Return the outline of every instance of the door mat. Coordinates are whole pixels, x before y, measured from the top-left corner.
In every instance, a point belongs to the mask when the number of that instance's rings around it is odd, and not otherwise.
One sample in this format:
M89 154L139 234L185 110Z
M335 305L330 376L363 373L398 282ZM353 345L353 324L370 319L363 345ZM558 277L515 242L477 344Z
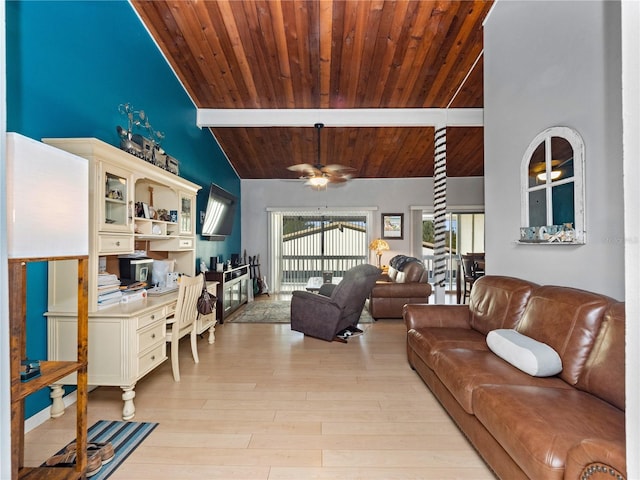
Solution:
M100 420L88 429L88 442L111 442L114 448L115 456L109 463L103 464L99 471L91 477L91 480L102 480L107 479L142 442L156 427L159 423L138 422L112 421ZM65 452L66 447L58 451L57 455Z

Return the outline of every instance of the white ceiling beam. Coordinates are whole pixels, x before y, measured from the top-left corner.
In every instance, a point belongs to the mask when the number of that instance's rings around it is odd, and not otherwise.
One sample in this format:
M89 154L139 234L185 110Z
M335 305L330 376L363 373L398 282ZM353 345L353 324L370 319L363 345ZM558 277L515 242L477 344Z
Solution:
M196 120L198 128L209 127L313 127L315 123L322 123L328 127L423 127L427 126L476 127L483 127L483 108L453 109L407 108L369 109L362 109L197 109L197 116Z

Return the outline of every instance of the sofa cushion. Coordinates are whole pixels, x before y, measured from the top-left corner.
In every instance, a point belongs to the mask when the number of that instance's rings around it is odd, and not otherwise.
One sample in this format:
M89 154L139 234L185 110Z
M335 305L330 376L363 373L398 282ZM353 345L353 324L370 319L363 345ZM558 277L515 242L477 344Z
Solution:
M614 441L624 437L625 420L623 412L594 396L574 388L562 389L528 385L486 385L476 388L473 394L473 409L477 418L530 478L557 480L563 479L566 457L571 447L588 438L595 438Z
M542 377L557 375L562 369L562 365L561 360L557 352L547 345L530 338L512 329L500 329L489 332L486 338L486 342L490 350L517 368L530 375Z
M600 331L576 387L591 393L623 410L625 410L625 304L621 302L616 302L607 309Z
M519 332L538 341L546 344L553 348L561 357L563 369L560 375L566 382L575 385L590 353L599 330L606 309L611 302L610 298L597 294L573 288L554 286L543 286L538 288L532 293L521 320L516 327Z
M470 320L471 327L486 335L492 330L503 328L514 328L520 320L532 292L537 284L516 278L500 276L485 276L477 279L474 283L469 302Z
M471 350L482 350L486 351L488 349L484 335L472 329L440 327L428 328L412 329L407 332L407 341L410 348L414 349L416 354L431 368L434 369L434 360L439 351L451 349L460 348Z
M573 388L558 377L533 377L521 371L488 350L469 350L461 349L442 350L436 354L433 360L435 373L466 412L470 414L474 414L474 408L472 400L473 392L477 387L485 385L514 385L537 386L549 386L561 389L568 389Z

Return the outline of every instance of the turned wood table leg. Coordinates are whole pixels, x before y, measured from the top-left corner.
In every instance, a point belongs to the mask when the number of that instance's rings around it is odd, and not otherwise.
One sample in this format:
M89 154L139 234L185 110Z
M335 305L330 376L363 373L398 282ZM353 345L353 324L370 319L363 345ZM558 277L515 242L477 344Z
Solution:
M208 341L209 344L213 344L215 341L215 324L211 326L208 331L209 332Z
M135 384L130 386L120 388L123 390L122 398L124 402L122 416L123 420L131 420L135 415L135 406L133 400L135 398L135 394L134 387L135 389Z
M50 393L50 397L52 400L50 411L51 418L58 418L65 413L65 408L63 398L64 393L63 386L58 384L53 384L55 385L50 385L51 392Z

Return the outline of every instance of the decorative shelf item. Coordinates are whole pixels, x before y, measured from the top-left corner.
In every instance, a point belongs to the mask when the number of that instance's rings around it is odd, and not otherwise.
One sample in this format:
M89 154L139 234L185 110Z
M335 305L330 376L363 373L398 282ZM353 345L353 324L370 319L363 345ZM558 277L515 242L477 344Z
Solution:
M133 155L174 174L179 176L179 162L173 157L165 153L160 144L165 137L164 133L154 130L144 110L137 110L129 103L119 105L119 112L127 118L128 126L126 130L122 126L117 126L116 129L121 139L120 144L121 149ZM143 135L133 133L134 128L144 129L151 138L144 137Z
M542 244L583 244L577 241L576 232L570 223L562 225L553 225L533 227L521 227L519 243Z

